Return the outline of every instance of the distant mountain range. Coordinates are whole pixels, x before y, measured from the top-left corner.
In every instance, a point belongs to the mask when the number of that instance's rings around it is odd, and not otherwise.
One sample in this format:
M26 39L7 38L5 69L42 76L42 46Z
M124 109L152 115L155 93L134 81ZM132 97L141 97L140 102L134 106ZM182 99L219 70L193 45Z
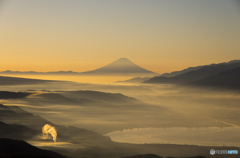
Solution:
M240 88L239 79L240 75L240 60L235 60L225 63L214 64L185 69L181 71L171 73L167 75L162 75L155 77L152 78L143 82L143 83L158 84L178 84L185 85L206 86L222 87L227 88ZM173 76L171 77L166 77L168 76ZM174 75L174 74L178 74L179 75Z
M48 72L44 72L28 71L24 72L18 71L11 71L9 70L0 72L0 73L5 74L16 74L41 75L45 74L43 75L106 75L110 76L114 75L131 76L151 76L158 75L158 74L151 71L145 69L135 64L128 59L126 58L121 58L105 66L91 71L81 72L66 71Z

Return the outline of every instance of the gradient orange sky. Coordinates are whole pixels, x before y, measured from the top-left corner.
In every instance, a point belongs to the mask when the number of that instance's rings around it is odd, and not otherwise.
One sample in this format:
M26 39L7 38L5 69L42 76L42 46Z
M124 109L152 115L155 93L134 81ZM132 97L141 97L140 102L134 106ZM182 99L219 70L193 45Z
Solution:
M183 69L192 66L223 62L236 59L240 59L240 4L238 0L203 0L199 1L187 0L133 0L129 1L125 0L73 0L69 1L59 0L0 0L0 71L10 70L15 71L57 71L61 70L66 71L70 70L79 72L91 70L104 66L123 56L140 66L149 70L159 73L169 72Z

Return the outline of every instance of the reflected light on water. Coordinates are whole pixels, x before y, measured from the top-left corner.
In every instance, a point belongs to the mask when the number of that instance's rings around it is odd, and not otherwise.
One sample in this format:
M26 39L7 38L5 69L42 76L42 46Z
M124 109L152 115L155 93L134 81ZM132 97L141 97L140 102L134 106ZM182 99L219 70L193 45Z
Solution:
M147 143L148 144L162 143L163 144L181 144L196 145L213 146L211 145L218 146L240 146L239 141L240 143L240 127L226 127L222 128L216 127L203 128L205 127L197 128L190 128L177 127L173 128L147 128L129 129L121 131L114 131L105 135L110 136L113 141L118 142L128 143L141 144Z

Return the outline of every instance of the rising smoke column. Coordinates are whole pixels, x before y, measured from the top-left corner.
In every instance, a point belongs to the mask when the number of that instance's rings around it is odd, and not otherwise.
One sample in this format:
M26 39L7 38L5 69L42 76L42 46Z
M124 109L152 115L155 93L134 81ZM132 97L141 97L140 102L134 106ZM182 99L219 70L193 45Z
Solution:
M57 135L57 131L56 131L55 127L52 126L48 124L47 124L43 126L42 129L43 135L45 135L45 133L48 137L48 133L49 135L50 133L53 138L54 142L56 142Z

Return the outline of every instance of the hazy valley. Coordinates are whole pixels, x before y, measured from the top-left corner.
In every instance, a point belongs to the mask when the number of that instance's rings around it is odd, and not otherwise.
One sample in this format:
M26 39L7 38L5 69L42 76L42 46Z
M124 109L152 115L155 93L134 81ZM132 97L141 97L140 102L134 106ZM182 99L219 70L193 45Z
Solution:
M180 75L182 76L190 74L196 78L194 82L185 79L184 82L151 84L150 81L156 78L142 77L135 78L128 80L124 82L121 77L130 77L128 75L119 77L120 82L86 83L67 81L57 81L58 75L52 80L47 79L41 80L37 79L40 75L33 75L32 79L2 77L0 97L1 101L0 112L1 127L0 138L20 139L40 148L54 151L69 157L95 157L118 158L136 155L147 154L156 154L154 155L144 155L147 157L159 155L165 157L169 156L178 157L187 157L196 156L213 157L208 153L211 148L218 149L235 149L239 150L240 132L239 108L240 94L237 86L232 87L235 82L222 86L206 84L214 80L219 79L220 84L222 80L214 71L208 71L213 67L217 69L218 64L214 65L188 69L190 71L174 72L176 76L163 76L164 79L173 81ZM225 71L219 71L219 75L225 77L225 81L238 77L236 65L240 63L236 60L231 67L232 62L225 64L220 64L221 68L226 67ZM42 128L46 123L55 127L57 131L57 142L52 141L50 134L46 140L42 133ZM48 156L55 153L48 153L48 151L42 156ZM205 75L205 78L198 80L200 75ZM1 139L6 143L12 143L7 140ZM22 154L16 150L13 154ZM99 76L91 76L97 80ZM215 158L223 155L214 155ZM26 149L30 148L25 143ZM203 85L194 83L204 83L204 87ZM108 76L104 75L102 77L108 78ZM32 154L26 150L25 153ZM39 149L38 153L43 153ZM201 74L197 72L201 70ZM237 155L229 155L233 157Z

